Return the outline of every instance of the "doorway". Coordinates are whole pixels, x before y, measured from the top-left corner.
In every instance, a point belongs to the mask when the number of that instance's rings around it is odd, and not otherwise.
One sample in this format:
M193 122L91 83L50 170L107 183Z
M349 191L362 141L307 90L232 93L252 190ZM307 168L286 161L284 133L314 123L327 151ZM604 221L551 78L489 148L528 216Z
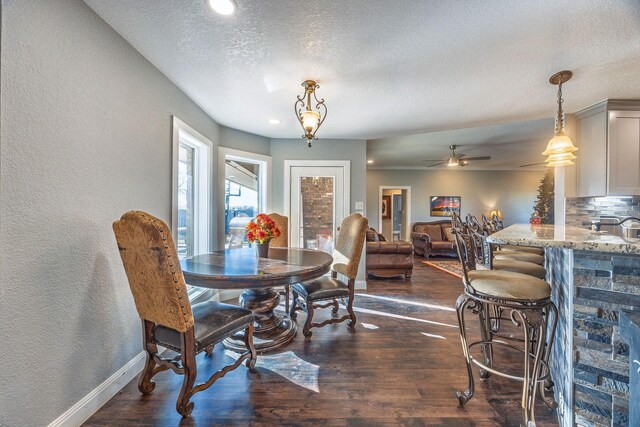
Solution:
M379 231L388 241L409 240L411 223L411 187L407 186L380 186L379 189Z
M337 229L343 218L349 214L350 182L350 161L285 161L285 214L290 218L289 241L292 247L320 250L331 253L337 233Z

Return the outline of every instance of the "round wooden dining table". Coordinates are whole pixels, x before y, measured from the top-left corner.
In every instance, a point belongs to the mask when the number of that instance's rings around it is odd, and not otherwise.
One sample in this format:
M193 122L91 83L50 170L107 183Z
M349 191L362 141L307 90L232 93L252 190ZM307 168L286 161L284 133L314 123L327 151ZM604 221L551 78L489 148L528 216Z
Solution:
M279 349L293 340L297 331L297 325L287 314L279 314L274 311L280 301L280 295L273 287L293 284L320 277L329 271L333 260L331 255L321 251L292 248L269 248L268 258L258 258L254 248L223 250L194 256L179 261L186 281L191 286L218 289L243 289L239 299L240 305L253 311L255 317L254 342L257 352L263 353ZM241 332L223 341L226 348L240 352L246 349Z

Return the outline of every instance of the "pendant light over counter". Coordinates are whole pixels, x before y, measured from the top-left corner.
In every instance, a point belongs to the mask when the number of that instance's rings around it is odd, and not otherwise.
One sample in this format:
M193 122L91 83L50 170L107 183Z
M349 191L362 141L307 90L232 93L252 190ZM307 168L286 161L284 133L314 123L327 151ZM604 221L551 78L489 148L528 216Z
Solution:
M549 157L545 161L548 167L565 166L574 165L573 160L577 158L573 153L579 149L573 145L573 143L569 137L565 132L564 124L565 120L564 114L562 106L563 101L562 96L562 84L568 81L572 76L572 71L565 70L554 74L550 77L549 82L554 85L558 85L558 90L557 94L558 100L558 108L555 123L555 133L549 142L546 149L542 154Z

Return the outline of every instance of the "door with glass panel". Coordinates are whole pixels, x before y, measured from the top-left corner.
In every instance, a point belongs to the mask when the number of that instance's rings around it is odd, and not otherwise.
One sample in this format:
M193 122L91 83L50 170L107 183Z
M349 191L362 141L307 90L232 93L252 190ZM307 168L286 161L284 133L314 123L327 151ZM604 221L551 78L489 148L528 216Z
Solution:
M338 227L348 211L349 205L349 195L347 175L344 166L311 166L291 166L289 170L290 180L289 205L290 219L290 241L292 246L310 249L320 250L331 253L333 249Z

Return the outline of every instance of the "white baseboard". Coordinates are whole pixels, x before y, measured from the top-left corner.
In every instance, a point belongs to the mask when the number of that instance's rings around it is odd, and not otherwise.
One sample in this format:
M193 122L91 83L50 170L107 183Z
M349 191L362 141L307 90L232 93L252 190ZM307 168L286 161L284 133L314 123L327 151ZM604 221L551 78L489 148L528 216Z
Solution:
M50 423L48 427L76 427L82 424L142 371L146 358L144 350L138 354L131 360L102 383L61 415L57 419Z

